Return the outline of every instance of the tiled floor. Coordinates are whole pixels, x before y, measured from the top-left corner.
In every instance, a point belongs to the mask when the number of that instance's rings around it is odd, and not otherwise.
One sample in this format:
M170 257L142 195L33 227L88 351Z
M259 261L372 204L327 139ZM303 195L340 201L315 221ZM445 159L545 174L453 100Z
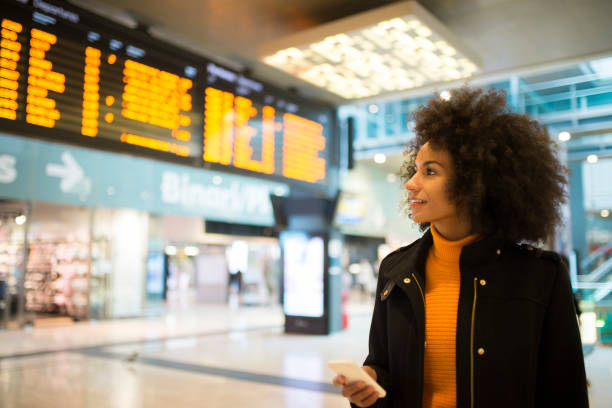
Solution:
M282 330L282 311L276 308L252 308L232 309L224 307L206 306L160 318L138 319L78 324L74 326L10 331L0 331L0 407L177 407L280 407L297 408L348 407L347 403L329 383L334 374L324 365L327 359L346 358L361 362L366 352L370 304L351 305L350 329L327 336L285 335ZM595 408L609 408L612 401L612 348L597 347L586 358L591 388L591 406Z

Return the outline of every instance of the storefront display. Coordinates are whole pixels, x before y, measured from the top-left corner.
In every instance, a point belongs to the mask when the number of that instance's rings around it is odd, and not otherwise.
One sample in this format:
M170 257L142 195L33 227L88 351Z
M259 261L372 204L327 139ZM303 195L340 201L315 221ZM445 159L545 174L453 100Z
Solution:
M90 257L90 238L89 233L90 209L42 203L34 203L32 206L27 237L28 253L24 283L26 319L35 323L37 319L52 317L70 317L76 320L82 320L88 318Z
M25 279L25 307L27 312L35 312L39 314L67 316L80 320L87 318L89 266L89 243L85 241L56 241L38 240L29 242L29 253Z
M50 324L67 322L67 317L73 320L100 319L142 315L144 306L143 291L145 279L145 266L143 261L147 245L148 214L138 210L93 208L37 202L28 203L29 210L25 212L26 203L22 201L19 207L0 204L0 277L1 321L6 322L11 315L20 315L11 318L21 324ZM23 294L23 303L19 304L20 287ZM1 215L10 212L10 217Z

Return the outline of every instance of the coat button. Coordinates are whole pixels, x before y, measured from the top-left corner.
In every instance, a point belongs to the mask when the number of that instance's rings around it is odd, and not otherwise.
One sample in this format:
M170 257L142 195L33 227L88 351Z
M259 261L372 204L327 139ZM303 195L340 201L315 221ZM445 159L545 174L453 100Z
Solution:
M385 290L383 294L385 296L387 296L389 294L389 290Z
M486 284L486 280L482 279L480 281L480 285L483 286L487 285Z
M477 353L482 356L483 354L484 356L485 352L484 348L480 347L482 348L478 348Z
M411 281L411 279L407 277L408 278L404 278L403 281L405 284L409 284Z

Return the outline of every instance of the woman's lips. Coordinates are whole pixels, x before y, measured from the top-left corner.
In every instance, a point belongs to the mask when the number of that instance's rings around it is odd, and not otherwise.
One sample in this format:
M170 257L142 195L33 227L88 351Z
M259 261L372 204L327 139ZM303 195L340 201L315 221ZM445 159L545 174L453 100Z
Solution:
M413 208L420 206L426 203L426 201L422 200L414 199L410 199L410 207Z

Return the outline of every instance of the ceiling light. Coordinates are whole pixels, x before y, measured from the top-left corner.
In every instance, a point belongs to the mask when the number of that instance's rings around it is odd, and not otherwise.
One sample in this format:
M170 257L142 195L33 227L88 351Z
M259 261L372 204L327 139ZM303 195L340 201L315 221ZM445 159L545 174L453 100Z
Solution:
M15 223L18 225L23 225L26 221L27 219L25 215L20 215L15 218Z
M378 113L379 109L377 105L375 104L371 104L370 106L369 104L368 110L371 114L375 114Z
M213 184L218 185L220 185L222 182L222 177L218 175L216 175L212 177Z
M196 256L199 254L199 250L197 247L193 246L186 246L183 251L186 256Z
M347 99L364 98L387 93L415 88L429 84L469 77L478 71L475 58L459 45L453 35L430 13L414 1L402 1L328 23L265 44L259 51L260 59L268 64Z
M381 153L376 153L374 157L374 161L379 164L381 164L385 162L386 161L386 157L385 154Z
M397 176L395 174L391 173L389 173L386 178L388 183L393 183L397 180Z
M566 131L563 131L558 134L558 139L561 141L565 142L570 140L571 139L571 135L570 133Z
M170 245L165 247L165 254L171 256L176 255L177 253L177 248L174 246Z
M598 156L594 154L591 154L587 156L587 162L592 163L597 163L598 160Z
M610 211L606 209L603 210L602 209L600 213L601 217L606 218L610 215Z
M283 196L287 195L288 192L287 191L284 187L279 187L281 186L274 188L274 195L279 196Z
M451 98L451 93L449 91L445 90L441 92L440 93L440 97L442 100L449 101Z

